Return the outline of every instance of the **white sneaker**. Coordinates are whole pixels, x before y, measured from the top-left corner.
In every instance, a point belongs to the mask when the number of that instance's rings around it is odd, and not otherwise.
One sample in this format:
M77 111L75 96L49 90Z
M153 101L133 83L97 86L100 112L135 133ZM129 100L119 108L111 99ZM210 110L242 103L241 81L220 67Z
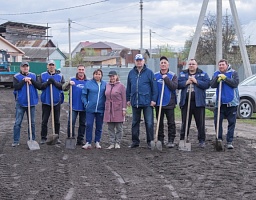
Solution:
M112 144L106 149L112 149L116 147L114 146L116 145Z
M85 142L87 143L83 146L81 147L84 149L91 149L92 148L91 144L88 143L90 142Z
M120 149L120 146L117 142L115 145L115 149Z
M98 142L95 143L95 148L100 149L101 149L100 143Z

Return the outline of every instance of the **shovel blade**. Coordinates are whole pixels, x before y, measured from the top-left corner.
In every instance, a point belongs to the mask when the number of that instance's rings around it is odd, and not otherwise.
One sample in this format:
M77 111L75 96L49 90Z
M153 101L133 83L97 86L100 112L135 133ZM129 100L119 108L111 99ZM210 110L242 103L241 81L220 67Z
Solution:
M40 148L39 144L35 141L34 140L30 140L28 141L27 142L27 143L29 150L39 150Z
M186 140L180 140L179 145L179 150L184 151L191 151L191 143L187 142L184 141Z
M156 144L156 148L160 151L162 151L162 142L161 141L157 141Z
M59 136L57 135L59 134L50 134L47 138L46 144L49 145L55 145L57 141Z
M65 141L65 147L68 149L75 149L76 147L76 139L74 138L67 138Z
M216 137L216 141L214 146L216 151L223 151L224 147L223 146L222 140L218 140Z

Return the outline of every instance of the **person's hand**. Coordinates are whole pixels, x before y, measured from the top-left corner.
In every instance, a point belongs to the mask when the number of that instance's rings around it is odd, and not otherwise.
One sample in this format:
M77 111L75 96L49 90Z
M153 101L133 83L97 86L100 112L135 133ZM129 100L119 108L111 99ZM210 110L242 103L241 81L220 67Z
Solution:
M122 113L124 117L125 115L126 117L126 111L124 109Z
M190 78L186 81L186 85L192 84L193 83Z
M49 83L47 84L53 84L55 82L54 78L49 78L47 82Z
M218 76L219 78L217 79L225 80L226 79L226 75L222 74L219 74Z
M190 82L197 84L197 81L195 77L191 77L188 79L192 81Z
M127 101L127 106L130 107L131 105L130 101Z
M75 82L74 81L70 81L70 85L75 85Z
M151 102L150 106L154 107L156 104L156 102L152 101Z
M168 76L165 74L163 76L162 74L162 79L163 79Z
M32 84L31 79L30 77L25 77L23 80L27 83L31 85Z

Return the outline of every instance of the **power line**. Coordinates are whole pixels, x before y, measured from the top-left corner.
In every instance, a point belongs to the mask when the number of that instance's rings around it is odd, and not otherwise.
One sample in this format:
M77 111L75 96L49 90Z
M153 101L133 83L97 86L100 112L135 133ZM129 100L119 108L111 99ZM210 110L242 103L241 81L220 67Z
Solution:
M23 13L16 13L0 14L1 15L22 15L37 14L51 12L61 11L66 10L77 8L78 8L82 7L96 4L106 2L110 0L103 0L101 1L96 2L85 4L79 5L65 8L55 9L44 11L29 12Z

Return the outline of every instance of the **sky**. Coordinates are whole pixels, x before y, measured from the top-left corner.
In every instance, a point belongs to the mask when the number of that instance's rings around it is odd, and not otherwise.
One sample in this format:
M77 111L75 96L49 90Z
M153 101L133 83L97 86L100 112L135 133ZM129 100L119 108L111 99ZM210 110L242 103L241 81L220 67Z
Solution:
M18 4L16 0L1 1L0 24L10 21L45 26L51 27L48 32L48 34L55 45L59 47L62 52L69 52L68 18L72 21L70 30L71 40L71 51L81 42L84 41L96 42L103 41L112 42L133 49L139 49L141 44L140 35L141 17L140 4L140 0L76 0L72 1L60 0L45 1L25 0ZM151 36L151 44L152 48L158 48L158 46L167 45L179 52L184 46L185 41L191 37L196 27L202 5L203 0L142 0L143 4L143 48L149 49L150 45L150 30L152 31ZM245 39L247 43L256 45L256 5L255 0L235 0L238 15ZM206 15L209 13L216 14L216 0L209 0ZM229 4L229 0L223 0L223 15L231 13Z

